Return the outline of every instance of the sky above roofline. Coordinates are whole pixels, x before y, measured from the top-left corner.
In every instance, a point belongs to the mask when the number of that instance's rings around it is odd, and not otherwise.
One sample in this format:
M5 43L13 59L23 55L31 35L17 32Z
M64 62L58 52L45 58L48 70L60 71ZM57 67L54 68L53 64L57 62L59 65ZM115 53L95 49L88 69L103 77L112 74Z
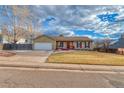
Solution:
M56 36L62 34L66 36L87 36L93 39L102 38L100 39L105 38L118 39L123 32L124 34L124 6L108 5L106 6L98 5L76 5L70 6L72 5L67 6L67 5L62 6L58 5L57 6L45 5L37 6L33 5L35 6L28 6L29 9L32 14L33 14L34 18L32 21L34 24L35 26L35 22L38 22L39 26L39 31L43 34ZM7 20L7 18L2 16L1 18L0 16L0 24L8 23ZM0 10L1 13L4 10ZM7 11L9 12L8 9Z

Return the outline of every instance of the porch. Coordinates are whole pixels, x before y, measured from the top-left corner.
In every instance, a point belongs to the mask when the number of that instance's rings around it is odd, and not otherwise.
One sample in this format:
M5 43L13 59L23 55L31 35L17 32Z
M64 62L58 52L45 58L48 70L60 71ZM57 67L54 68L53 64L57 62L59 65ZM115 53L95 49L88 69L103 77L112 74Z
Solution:
M91 41L56 41L56 49L68 50L79 49L91 49L92 43Z

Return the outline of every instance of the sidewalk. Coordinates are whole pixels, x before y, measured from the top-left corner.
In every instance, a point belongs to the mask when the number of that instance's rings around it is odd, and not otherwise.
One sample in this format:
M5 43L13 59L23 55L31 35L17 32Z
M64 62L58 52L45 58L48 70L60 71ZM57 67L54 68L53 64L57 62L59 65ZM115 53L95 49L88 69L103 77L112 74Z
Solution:
M97 65L88 65L74 64L61 64L51 63L47 63L33 62L10 62L2 61L4 62L0 61L0 67L14 67L29 68L34 68L49 69L58 69L71 70L75 70L90 71L109 71L120 72L124 72L124 66L111 66Z

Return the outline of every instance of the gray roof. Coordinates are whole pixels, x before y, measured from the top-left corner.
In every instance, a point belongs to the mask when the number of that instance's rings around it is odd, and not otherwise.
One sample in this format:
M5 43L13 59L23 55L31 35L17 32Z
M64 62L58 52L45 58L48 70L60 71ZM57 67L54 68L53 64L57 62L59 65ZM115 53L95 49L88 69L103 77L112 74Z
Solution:
M69 36L71 37L58 36L51 36L41 35L35 38L36 39L37 39L43 36L45 36L52 39L56 41L91 41L93 40L87 37L82 37L84 36L80 37L73 37Z
M120 38L119 40L112 45L108 47L111 49L124 48L124 38Z
M92 41L90 38L86 37L67 37L61 36L58 36L54 37L50 37L57 41Z

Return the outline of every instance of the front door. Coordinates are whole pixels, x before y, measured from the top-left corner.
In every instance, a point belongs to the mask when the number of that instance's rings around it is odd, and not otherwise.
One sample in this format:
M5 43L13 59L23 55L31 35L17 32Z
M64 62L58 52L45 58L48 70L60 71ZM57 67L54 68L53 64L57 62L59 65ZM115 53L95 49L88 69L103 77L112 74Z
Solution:
M73 42L71 41L72 42L67 42L67 49L73 49L74 47L73 46Z

